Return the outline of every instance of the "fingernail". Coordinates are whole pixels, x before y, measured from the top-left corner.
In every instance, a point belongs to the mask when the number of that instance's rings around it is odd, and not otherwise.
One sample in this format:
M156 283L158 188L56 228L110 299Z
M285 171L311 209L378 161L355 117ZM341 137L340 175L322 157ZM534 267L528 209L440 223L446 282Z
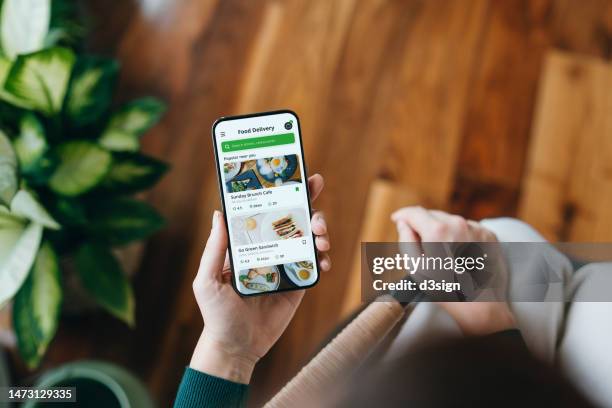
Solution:
M323 233L326 233L327 231L327 224L325 218L322 213L322 212L318 211L315 215L317 222L319 222L322 227L323 227L324 231Z
M400 220L396 222L396 227L398 232L403 232L407 230L408 226L408 225L405 221L401 220Z
M318 211L316 215L317 215L317 219L325 225L326 225L326 221L324 215L321 211Z

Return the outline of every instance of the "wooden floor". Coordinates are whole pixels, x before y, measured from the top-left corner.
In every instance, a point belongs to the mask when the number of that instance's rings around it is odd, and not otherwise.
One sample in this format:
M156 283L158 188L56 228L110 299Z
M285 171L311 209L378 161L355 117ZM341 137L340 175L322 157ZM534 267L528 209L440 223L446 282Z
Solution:
M310 171L324 174L327 188L316 206L327 214L332 240L333 271L324 276L317 287L309 291L290 328L256 370L250 401L258 406L298 370L340 319L353 263L370 185L378 178L394 181L423 197L431 205L474 218L517 214L528 162L535 108L546 55L553 48L608 61L612 55L612 1L599 0L456 0L182 0L142 1L159 8L150 8L146 17L134 2L87 1L95 26L90 47L98 52L116 55L123 64L121 98L155 93L171 104L166 118L144 140L145 150L172 163L172 171L148 197L169 219L169 227L149 242L136 282L137 302L137 330L131 331L111 319L101 316L64 321L46 365L71 357L108 358L126 365L143 377L163 406L168 406L203 324L192 296L191 285L210 226L211 210L220 207L209 128L217 116L281 108L295 109L302 121L306 160ZM572 147L560 140L560 149Z

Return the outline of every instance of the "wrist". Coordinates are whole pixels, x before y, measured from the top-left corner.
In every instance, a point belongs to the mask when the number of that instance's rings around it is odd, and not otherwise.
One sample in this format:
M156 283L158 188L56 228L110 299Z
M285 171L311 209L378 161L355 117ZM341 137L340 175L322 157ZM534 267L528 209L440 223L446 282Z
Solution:
M195 348L190 364L190 368L221 378L234 382L245 384L249 384L254 367L259 359L253 354L246 353L222 342L217 341L208 336L203 332Z
M507 303L503 302L475 302L471 303L449 303L441 304L456 321L464 334L468 336L477 336L486 335L506 330L514 329L517 327L515 318Z

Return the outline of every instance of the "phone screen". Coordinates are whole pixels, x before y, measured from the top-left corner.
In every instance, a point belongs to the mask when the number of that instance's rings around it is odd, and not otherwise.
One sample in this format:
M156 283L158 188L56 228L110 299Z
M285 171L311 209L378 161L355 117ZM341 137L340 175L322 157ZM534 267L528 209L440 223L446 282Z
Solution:
M229 252L233 275L233 286L241 295L250 295L311 287L318 281L319 274L313 236L310 223L311 213L298 116L289 110L221 118L213 126L213 138L222 199L229 240Z

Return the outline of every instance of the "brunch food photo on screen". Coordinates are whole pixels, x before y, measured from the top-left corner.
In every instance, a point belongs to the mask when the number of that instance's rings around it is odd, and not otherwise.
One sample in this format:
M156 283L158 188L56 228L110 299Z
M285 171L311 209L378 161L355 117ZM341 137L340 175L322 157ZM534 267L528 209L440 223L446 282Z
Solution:
M280 282L280 274L277 266L270 266L268 267L262 267L249 269L240 271L239 280L244 287L243 289L247 289L254 292L261 292L272 291L278 289Z
M299 157L295 154L278 156L240 162L229 162L223 164L223 171L226 188L228 193L262 189L294 184L300 184L302 180L300 169Z
M285 288L310 286L316 279L313 269L313 261L299 261L301 262L288 263L265 267L247 269L239 271L239 281L241 285L241 291L247 293L257 293L273 291Z
M280 210L263 213L259 213L246 216L236 216L230 220L230 228L235 244L240 245L256 244L270 241L285 240L304 237L306 233L308 224L308 216L306 212L303 208L294 208L296 209Z

